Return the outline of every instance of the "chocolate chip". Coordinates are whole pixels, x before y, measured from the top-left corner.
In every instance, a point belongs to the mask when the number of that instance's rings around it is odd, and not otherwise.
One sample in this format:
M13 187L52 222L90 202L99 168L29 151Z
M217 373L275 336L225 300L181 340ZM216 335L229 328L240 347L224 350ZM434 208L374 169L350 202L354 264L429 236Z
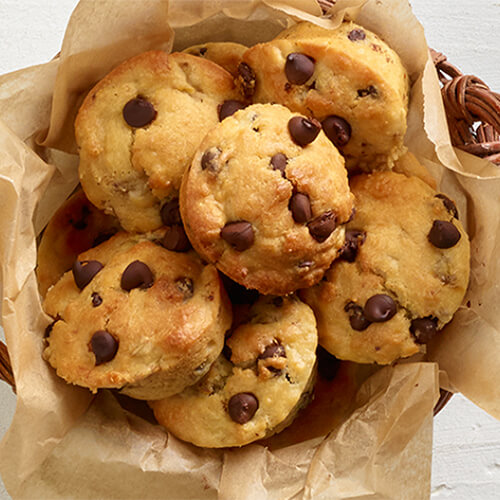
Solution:
M286 167L288 160L285 154L281 153L276 153L278 154L273 155L270 161L271 167L272 165L273 170L277 170L280 171L283 177L286 178Z
M202 47L200 48L199 49L199 55L202 56L207 52L207 48L206 47Z
M340 365L340 361L321 346L317 347L316 354L318 362L318 372L320 376L326 380L332 381L336 376L338 372Z
M338 258L346 261L351 263L355 261L357 255L358 249L364 242L366 238L366 233L362 231L352 230L347 230L345 237L345 242L340 251Z
M217 160L220 155L221 151L217 148L213 147L203 153L201 160L201 167L203 171L207 169L213 172L217 172L219 170L219 166Z
M241 90L245 98L250 98L254 95L256 83L256 77L255 73L251 67L247 63L241 62L238 67L238 80L240 84Z
M344 308L345 312L348 312L350 324L352 329L358 331L362 331L366 329L371 323L365 316L362 307L357 304L353 302L349 302Z
M301 53L292 53L287 56L285 67L285 73L288 80L291 84L301 85L307 82L314 73L315 65L315 61L310 57Z
M118 341L108 332L104 330L101 330L94 333L91 339L91 349L95 356L96 360L96 366L110 361L114 358L117 352L119 345Z
M245 108L246 104L240 101L234 100L226 100L223 104L218 106L218 113L219 121L222 121L229 116L233 115L237 111Z
M175 282L177 289L184 295L184 299L186 300L192 297L194 293L194 284L192 280L192 279L186 277L182 277L177 279L176 278Z
M447 249L452 247L457 244L461 237L461 235L457 228L451 222L439 220L435 220L431 229L428 235L429 242L436 247L442 249Z
M376 88L372 85L370 85L370 86L364 89L359 89L357 92L358 96L363 98L364 97L370 96L374 97L374 98L378 96L378 92Z
M338 116L332 115L326 118L322 123L322 127L325 134L336 147L340 148L346 145L349 141L351 137L351 127L349 123L344 119Z
M312 213L311 204L308 195L301 193L296 193L292 195L289 204L289 208L292 214L294 221L298 223L305 223L312 217Z
M137 288L146 289L152 286L154 282L154 277L149 267L144 263L138 260L136 260L128 265L124 271L121 278L121 288L127 291Z
M454 202L454 201L449 198L445 195L441 193L436 195L435 196L435 197L441 199L443 203L443 204L447 210L452 216L458 220L459 216L458 211Z
M259 402L255 395L248 393L238 393L231 397L228 403L228 412L231 419L239 424L244 424L250 421L255 414L259 406Z
M357 28L352 30L348 33L348 39L354 42L355 41L365 40L366 36L365 32L362 29Z
M96 292L93 292L91 296L92 303L93 307L97 307L102 304L103 301L101 296Z
M237 221L235 222L229 222L225 224L220 233L222 239L229 243L235 250L241 252L251 247L254 242L254 231L251 223L244 221Z
M296 116L291 118L288 124L289 133L295 143L303 147L315 140L319 133L321 128L320 122L313 118L308 119L300 116Z
M363 310L364 316L371 322L385 322L391 319L396 314L397 310L396 304L392 298L385 294L376 294L368 299Z
M336 216L333 211L327 211L314 219L307 224L310 233L313 238L320 243L324 242L331 234L335 230L336 226Z
M435 336L438 331L437 322L437 318L429 316L429 317L415 319L411 321L410 331L414 338L417 344L426 344Z
M123 116L128 125L135 128L144 127L152 122L157 117L157 113L151 102L141 97L137 97L127 102L123 109Z
M273 343L265 348L263 352L258 356L258 359L279 358L280 357L286 358L286 352L284 346L279 343Z
M167 226L178 224L182 223L179 208L179 202L178 198L173 198L162 206L160 213L163 224Z
M75 283L80 290L86 287L94 277L104 266L99 262L94 260L90 260L80 261L76 260L73 265L72 270L73 275Z
M177 252L183 252L187 251L192 247L189 241L182 225L174 225L167 228L162 241L162 244L166 249Z

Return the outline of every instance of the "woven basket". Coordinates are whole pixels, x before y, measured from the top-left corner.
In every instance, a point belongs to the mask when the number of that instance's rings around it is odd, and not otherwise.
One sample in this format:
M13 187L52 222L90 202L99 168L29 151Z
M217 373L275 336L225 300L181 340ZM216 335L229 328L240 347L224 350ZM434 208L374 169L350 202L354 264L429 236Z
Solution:
M452 144L460 149L488 160L500 166L500 94L492 91L484 82L475 76L462 74L457 68L448 62L446 56L431 49L431 54L442 85L441 91L448 122ZM4 343L0 341L0 379L9 384L15 393L15 383L8 351ZM453 394L449 392L441 390L440 398L435 407L434 414L438 413L445 405ZM333 4L332 0L317 0L325 13Z

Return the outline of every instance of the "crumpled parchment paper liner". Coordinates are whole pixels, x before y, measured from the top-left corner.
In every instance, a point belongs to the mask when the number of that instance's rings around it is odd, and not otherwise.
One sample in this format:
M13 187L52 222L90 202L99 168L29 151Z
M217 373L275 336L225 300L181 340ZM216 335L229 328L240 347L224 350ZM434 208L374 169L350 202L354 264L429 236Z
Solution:
M411 363L379 371L365 388L358 401L367 401L341 427L332 426L332 433L289 446L269 448L256 444L237 450L215 451L199 449L170 437L163 429L120 409L112 395L105 391L94 400L87 391L64 384L41 359L44 328L49 322L41 310L34 271L36 263L36 236L77 183L77 161L72 122L82 98L92 85L116 64L135 54L152 48L181 49L189 44L226 38L248 44L269 39L299 17L333 28L347 14L382 35L401 55L414 80L407 145L442 182L442 189L457 199L460 212L473 238L474 260L469 310L481 319L471 322L461 312L431 354L446 366L449 384L498 416L496 381L500 363L494 307L498 269L493 264L497 227L494 203L498 206L497 171L484 161L454 152L449 141L436 75L430 61L423 32L406 1L339 0L332 10L333 19L315 18L318 10L314 0L251 0L245 3L204 1L128 0L82 0L70 20L60 56L52 62L0 77L0 191L2 240L0 244L2 293L2 320L17 382L18 404L12 425L1 444L0 470L9 493L15 498L161 498L343 498L360 494L383 498L427 498L431 455L431 410L437 396L436 367L433 363ZM471 332L471 323L476 330L473 349L464 354ZM411 456L419 467L406 467ZM167 20L176 28L174 41ZM410 483L419 485L415 491L405 488ZM475 355L491 354L477 362ZM418 377L418 386L408 383Z

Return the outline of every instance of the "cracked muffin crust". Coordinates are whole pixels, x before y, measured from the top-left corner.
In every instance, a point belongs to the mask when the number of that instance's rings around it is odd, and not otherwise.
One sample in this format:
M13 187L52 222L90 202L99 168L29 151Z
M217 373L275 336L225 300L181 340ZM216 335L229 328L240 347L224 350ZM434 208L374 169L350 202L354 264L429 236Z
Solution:
M275 102L285 105L290 109L316 118L321 121L326 134L339 149L346 159L346 167L351 171L368 171L392 168L393 163L405 150L403 143L406 127L409 87L409 78L397 54L375 34L351 22L344 22L336 30L328 30L303 21L288 29L270 42L258 44L247 51L243 56L242 80L247 81L248 93L253 95L254 102Z
M238 67L242 60L243 55L247 49L247 47L241 44L232 42L209 42L207 43L195 45L183 50L183 52L194 56L198 56L211 61L219 65L225 69L235 77L238 77Z
M167 54L161 51L152 51L141 54L126 61L113 70L91 90L81 106L75 124L75 133L80 155L79 173L82 186L90 201L107 213L116 215L123 227L129 231L145 232L159 228L161 224L160 207L178 192L183 174L205 134L219 121L218 107L228 100L237 100L238 96L232 76L221 67L208 60L182 53Z
M44 357L67 382L85 387L95 392L100 388L120 388L123 393L138 399L156 399L172 395L199 380L207 371L222 350L225 333L231 326L230 305L215 267L204 264L194 252L170 252L160 245L164 230L146 235L132 235L122 232L96 247L80 255L72 267L48 292L43 305L45 310L54 320L48 336Z
M183 179L180 196L181 215L190 241L203 258L215 264L218 269L243 286L267 294L283 295L318 282L344 242L344 225L352 215L353 197L350 192L342 157L321 131L317 123L290 111L279 105L251 105L225 119L207 134L195 155L192 165Z
M290 424L299 410L308 403L316 373L316 358L317 334L314 316L310 308L292 295L287 297L261 297L250 309L250 320L236 327L226 342L224 354L219 357L204 378L195 385L172 397L158 401L150 402L158 422L179 438L199 446L217 448L244 445L278 432Z
M398 358L410 356L424 349L424 345L449 322L463 300L469 280L470 248L468 237L459 220L455 204L446 196L438 193L419 179L392 172L379 172L357 176L352 179L351 187L356 199L356 215L346 228L346 244L320 284L302 292L302 299L313 308L317 318L320 344L336 357L362 363L388 364Z
M37 266L36 271L40 293L44 297L49 288L58 281L63 274L70 269L76 257L81 253L103 242L119 231L121 228L116 218L105 214L90 203L83 191L79 189L65 201L50 220L42 235L37 254Z

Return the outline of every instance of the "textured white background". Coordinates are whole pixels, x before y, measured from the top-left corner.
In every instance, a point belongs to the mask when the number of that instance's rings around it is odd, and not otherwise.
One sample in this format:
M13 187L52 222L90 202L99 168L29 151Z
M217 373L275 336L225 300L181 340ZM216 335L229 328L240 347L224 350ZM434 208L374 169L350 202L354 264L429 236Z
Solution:
M432 485L432 499L477 500L500 500L500 423L457 394L435 420L434 455ZM424 25L429 45L447 54L450 60L464 71L478 75L496 90L500 92L500 1L488 0L412 0L412 5L417 16ZM47 61L58 52L69 16L77 1L73 0L0 0L0 74ZM15 406L15 398L6 384L0 384L0 437L4 434L11 420ZM0 500L10 499L0 480Z

